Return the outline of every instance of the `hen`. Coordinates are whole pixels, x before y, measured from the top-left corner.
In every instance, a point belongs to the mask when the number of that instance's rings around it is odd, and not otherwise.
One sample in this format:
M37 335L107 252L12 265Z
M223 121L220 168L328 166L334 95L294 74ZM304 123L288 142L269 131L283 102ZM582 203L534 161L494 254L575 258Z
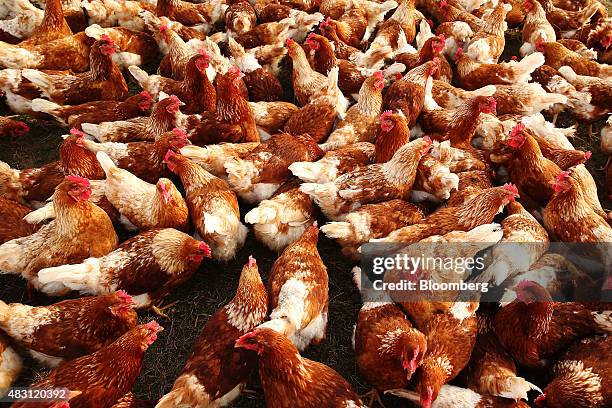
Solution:
M601 243L612 242L612 229L604 218L595 211L586 200L581 187L575 179L576 175L571 175L567 172L560 172L551 183L554 191L552 196L543 211L543 223L551 236L564 242L584 242ZM609 255L603 243L599 249L605 268L609 266Z
M144 353L157 338L157 334L164 329L153 320L152 322L138 326L129 331L112 343L89 355L75 359L62 365L53 371L45 378L34 383L31 387L42 388L56 388L65 387L73 392L81 392L70 399L69 406L73 408L110 407L128 392L136 381L141 371ZM15 402L10 408L52 408L57 402Z
M240 92L239 88L242 83L243 74L236 68L231 68L227 73L217 78L217 99L215 112L203 112L200 123L190 132L190 140L197 145L202 145L223 142L259 142L259 136L253 114L247 100Z
M346 217L346 213L354 210L364 204L380 202L396 198L408 198L415 178L417 166L421 157L428 152L431 146L431 140L427 138L417 140L405 145L398 150L390 161L380 164L379 163L361 167L343 175L333 181L322 184L312 183L305 183L301 185L301 190L311 196L319 206L327 218L334 220L341 220Z
M480 393L518 400L522 399L527 400L529 391L533 389L542 392L537 386L518 376L516 366L511 356L504 349L497 338L493 328L494 313L490 310L479 311L478 320L478 333L475 346L464 374L468 388Z
M536 399L536 407L561 408L568 405L578 408L592 408L609 406L612 402L610 367L609 359L601 359L601 356L606 354L612 346L612 336L602 336L585 339L573 345L563 353L553 368L552 379L546 387L543 394Z
M270 199L261 201L257 207L248 212L245 216L245 222L252 224L256 238L273 251L281 251L287 246L303 235L304 231L315 221L316 208L311 198L300 190L298 181L294 179L283 183Z
M467 201L456 207L441 208L424 218L421 222L395 230L385 238L370 240L374 242L392 242L413 243L434 235L443 235L453 231L468 231L478 226L491 223L496 215L508 204L518 198L518 192L516 186L509 184L503 186L484 189Z
M495 332L501 343L504 347L520 365L534 368L547 366L547 359L568 346L574 341L583 337L597 333L610 333L612 326L608 314L589 309L585 304L573 302L554 302L546 290L537 283L530 281L523 281L516 288L516 299L502 308L496 315L493 323Z
M238 339L264 321L268 308L268 295L259 273L255 259L251 256L241 273L236 294L230 302L212 315L202 330L181 373L174 383L172 390L161 398L155 408L173 408L179 406L188 406L192 407L224 405L238 397L255 367L255 356L251 353L234 347Z
M360 89L357 99L357 103L349 108L345 116L336 124L335 129L321 146L324 151L329 151L338 149L346 145L362 142L374 142L376 135L376 121L382 110L382 89L384 88L385 82L382 72L378 71L364 81Z
M358 314L354 335L354 345L356 360L359 370L367 381L374 386L376 391L383 391L407 388L412 376L420 365L427 350L427 340L424 334L414 328L403 312L384 291L377 291L364 286L362 271L356 266L353 270L353 279L358 288L362 293L363 304Z
M61 161L55 161L38 168L28 168L21 170L14 169L4 162L0 162L0 196L15 201L21 202L26 200L31 201L45 201L53 194L54 190L64 179L64 175Z
M308 345L320 343L325 337L328 318L328 279L327 270L317 250L318 228L316 223L306 230L301 237L285 248L281 255L275 261L270 272L268 280L268 289L272 311L270 316L271 320L259 326L271 329L288 337L299 350L304 350Z
M107 198L126 220L123 221L132 229L144 230L156 228L174 228L181 231L187 231L189 226L189 215L187 205L181 194L171 180L162 178L154 185L140 179L128 171L117 167L105 152L98 152L96 156L106 175L104 192Z
M198 269L204 258L211 256L210 248L204 242L198 241L186 234L172 229L157 229L147 231L133 237L124 242L115 250L105 256L88 258L80 264L58 266L41 270L38 275L40 282L46 286L60 283L74 290L96 295L110 293L121 289L133 296L137 307L146 307L161 299L175 287L189 279Z
M155 14L160 17L164 16L188 26L203 25L208 29L218 21L222 20L227 6L224 2L215 2L194 4L186 1L178 0L158 0Z
M367 142L352 143L334 150L328 150L320 160L313 162L295 162L289 166L289 170L297 177L303 181L317 183L321 184L333 181L340 176L357 168L372 163L374 155L375 146Z
M512 7L504 3L500 3L492 11L479 31L475 32L467 46L466 53L470 58L481 63L497 63L499 58L504 50L505 46L505 39L504 35L506 28L505 18L507 13Z
M393 114L392 111L386 111L381 114L379 119L380 123L379 129L375 144L375 154L374 161L377 163L385 163L392 159L397 150L409 142L410 136L410 130L406 122L406 117L401 113Z
M178 81L157 75L149 75L143 70L136 66L131 66L128 68L130 72L144 90L150 93L153 98L157 99L160 92L165 92L166 94L175 95L185 104L183 111L188 114L199 113L206 111L214 111L216 108L216 91L206 74L210 58L205 50L201 50L201 55L196 55L190 58L185 67L185 73L183 81Z
M548 249L549 240L547 232L540 224L520 203L515 201L510 203L506 207L508 215L501 223L504 236L498 245L493 248L491 252L493 261L482 274L475 279L480 282L488 282L493 281L496 285L500 285L507 279L520 272L528 270Z
M248 230L240 221L240 214L236 195L230 188L227 182L214 176L201 167L182 156L169 151L164 160L169 170L177 174L180 178L186 193L186 200L192 222L201 238L211 246L214 258L219 260L226 261L234 258L238 250L243 246Z
M399 199L395 199L375 204L367 204L348 214L344 220L339 222L331 222L321 227L321 231L329 238L336 239L342 247L342 253L346 256L353 258L359 258L358 248L369 240L383 237L400 228L420 222L425 216L422 209L411 203Z
M549 42L539 39L536 43L536 50L544 55L546 64L558 70L563 66L569 66L578 75L592 76L607 80L612 80L612 67L606 64L601 64L591 60L567 48L563 45L557 42Z
M302 408L318 406L333 408L351 407L358 408L366 408L348 382L332 369L323 364L301 357L295 346L284 335L267 328L258 328L239 338L236 342L236 347L254 351L257 355L259 374L266 398L266 407L271 408Z
M95 101L77 105L62 105L43 99L37 98L33 100L31 107L34 112L43 112L50 115L63 126L75 128L81 130L81 123L91 123L95 124L107 121L125 120L148 114L151 107L151 96L148 92L144 91L136 95L129 97L124 101L120 102L116 101Z
M224 143L209 145L203 147L190 145L182 147L178 153L190 159L202 167L210 173L222 179L227 180L227 174L224 165L227 161L234 157L242 159L246 156L260 144L256 142L248 143Z
M280 185L288 179L291 174L288 168L293 162L314 161L321 157L323 153L314 140L308 135L299 135L295 136L285 133L278 133L259 145L243 158L233 157L224 164L228 177L228 181L233 190L243 199L249 203L258 203L262 200L270 198Z
M523 6L527 12L522 32L522 39L523 43L519 51L522 56L534 53L537 40L542 39L547 42L552 42L556 41L556 34L553 27L547 18L546 13L538 0L525 0Z
M413 127L423 108L424 103L425 87L428 80L439 69L436 60L425 63L411 70L403 77L391 85L384 96L383 108L386 110L400 110L406 118L408 127Z
M24 69L22 75L34 84L47 97L52 101L61 104L77 104L97 100L124 100L128 95L127 85L120 71L113 61L112 56L117 49L114 43L108 36L104 36L92 45L90 53L90 71L80 74L73 75L69 74L48 74L38 70Z
M64 301L48 306L34 307L17 303L9 304L0 301L0 328L15 341L30 351L33 357L47 365L56 366L64 360L68 360L92 353L114 341L123 334L136 326L137 314L132 308L132 298L124 292L120 291L96 297L88 297Z
M185 115L180 112L181 101L174 95L163 99L156 103L150 116L148 117L138 117L126 120L102 122L98 124L82 123L81 126L84 132L101 142L127 142L142 141L146 140L151 141L158 139L162 134L175 128L183 128Z
M488 85L506 84L523 83L528 81L532 72L537 68L545 63L545 57L539 52L534 53L525 57L520 61L505 62L498 64L481 64L471 59L468 55L464 54L462 48L459 48L455 56L458 81L465 90L473 90Z
M168 172L163 162L166 153L170 150L178 153L183 147L190 145L190 143L185 132L179 129L175 128L171 131L163 133L158 139L153 142L137 142L125 143L112 142L98 143L88 140L83 140L83 146L94 153L103 152L108 155L115 164L120 168L127 170L139 178L149 183L156 183L161 177L166 176Z
M118 245L118 239L108 215L101 209L87 200L91 194L91 187L88 180L75 176L66 176L66 180L57 187L53 196L53 202L56 218L31 235L6 242L0 246L0 270L4 273L19 273L37 287L37 272L41 269L71 262L78 262L90 256L102 256L113 250ZM61 293L65 288L55 287Z

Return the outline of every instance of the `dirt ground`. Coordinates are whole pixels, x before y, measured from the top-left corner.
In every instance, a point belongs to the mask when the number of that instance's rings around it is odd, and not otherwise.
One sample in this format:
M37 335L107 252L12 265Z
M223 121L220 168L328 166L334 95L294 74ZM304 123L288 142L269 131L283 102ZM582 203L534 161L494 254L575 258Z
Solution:
M192 343L211 314L230 300L234 295L240 272L249 255L256 257L264 281L277 255L257 243L251 231L244 248L233 262L225 264L207 262L191 281L174 291L166 299L166 304L177 301L167 312L171 320L157 319L165 328L154 345L147 352L142 373L134 389L138 396L149 399L156 399L169 390L190 352ZM359 294L352 284L350 272L353 265L341 256L338 245L321 234L319 241L319 251L328 269L329 278L330 301L328 335L322 344L309 348L303 355L311 359L325 363L339 372L361 393L368 391L369 386L358 373L351 344L352 331L360 304ZM20 139L0 139L0 159L17 168L38 166L58 158L57 148L65 131L58 127L29 118L23 118L30 124L32 129L29 135ZM572 141L577 148L588 149L595 153L588 164L599 186L603 198L603 173L601 169L606 160L599 152L599 137L591 138L586 131L586 126L580 124L576 137ZM53 299L38 296L28 302L25 293L25 282L16 277L0 275L0 298L6 302L25 302L29 304L40 305L52 303ZM245 408L265 406L263 394L258 384L254 383L248 387L258 392L240 398L231 406ZM18 384L25 386L45 373L28 361L27 367ZM510 32L503 60L509 60L511 55L517 55L518 45L516 32ZM390 408L407 406L406 401L384 397L385 405ZM557 125L565 127L575 123L570 116L561 116ZM147 312L139 313L141 322L149 321L156 316ZM594 126L598 136L603 121ZM242 205L240 213L245 214L250 209ZM0 114L6 114L6 107L0 105Z

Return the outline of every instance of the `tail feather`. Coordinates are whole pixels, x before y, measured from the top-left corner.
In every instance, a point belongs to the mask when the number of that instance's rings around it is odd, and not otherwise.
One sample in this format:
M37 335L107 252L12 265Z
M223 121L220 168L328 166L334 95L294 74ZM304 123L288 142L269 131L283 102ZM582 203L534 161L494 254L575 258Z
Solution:
M320 182L322 174L324 171L325 167L323 163L311 162L293 162L289 167L289 169L293 174L295 176L306 182Z
M0 67L7 68L18 69L28 67L35 67L42 62L43 58L40 54L32 52L23 48L0 41Z
M498 393L492 393L492 395L496 395L500 397L512 399L517 400L521 399L526 400L528 399L528 391L535 390L541 392L542 394L542 390L537 386L529 382L525 379L521 377L515 376L511 376L504 379L503 389L499 390L498 389Z
M384 60L393 56L393 51L392 47L388 45L369 50L365 53L360 53L352 55L349 59L353 62L359 67L362 67L372 69L377 69L381 68L384 64Z
M36 210L29 213L23 218L27 223L32 224L38 224L47 220L55 218L55 211L53 202L51 202Z
M117 169L117 167L110 157L104 152L100 151L96 153L96 157L101 166L105 173L107 178L111 175L113 171Z
M148 80L149 76L146 72L137 66L133 65L134 66L129 66L128 69L130 73L136 80L139 84L140 86L144 88L144 86Z
M245 222L251 224L263 224L268 223L274 221L277 217L277 211L270 206L264 206L262 201L258 207L254 208L245 215Z
M24 77L30 81L42 91L45 96L49 97L53 89L54 89L53 84L48 78L46 74L40 71L33 69L24 69L22 72L23 77Z
M521 61L514 65L514 72L517 82L527 82L530 78L531 73L536 69L541 66L545 63L545 58L543 54L539 52L535 52L523 58Z
M38 279L41 284L46 285L52 283L60 283L71 289L86 292L92 292L98 286L100 278L100 261L96 258L90 258L79 264L69 265L65 265L43 269L38 272Z
M53 116L65 124L64 120L57 116L59 110L61 110L62 106L53 102L41 98L37 98L32 100L31 109L36 112L41 112L49 114Z
M99 25L97 24L92 24L85 29L85 34L89 37L99 40L103 35L107 34L107 31Z
M606 310L608 311L596 312L592 312L595 321L601 330L609 334L612 334L612 310Z
M104 132L101 124L82 123L81 125L82 131L91 136L97 140L101 142L105 142L106 140Z
M104 151L103 144L90 140L86 139L84 139L83 144L85 148L94 153Z
M1 300L0 301L0 322L5 322L7 319L12 313L11 314L11 309L8 304Z
M321 230L327 237L331 239L346 238L354 234L352 225L348 222L331 222L322 226Z

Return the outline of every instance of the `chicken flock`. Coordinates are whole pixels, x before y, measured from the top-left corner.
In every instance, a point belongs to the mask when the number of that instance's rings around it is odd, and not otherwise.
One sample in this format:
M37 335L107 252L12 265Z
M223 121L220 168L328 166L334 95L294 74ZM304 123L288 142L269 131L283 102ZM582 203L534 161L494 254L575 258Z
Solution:
M85 408L195 408L229 406L257 377L268 407L367 407L387 393L426 408L488 408L507 407L596 408L612 407L612 308L608 302L554 302L568 291L612 290L611 217L601 205L595 181L584 165L592 153L575 149L571 142L577 127L561 128L554 125L560 112L589 127L608 119L601 131L601 153L612 155L612 21L605 6L596 0L211 0L1 0L0 11L0 89L13 116L0 118L0 135L27 139L27 123L50 119L66 129L58 159L39 168L15 169L0 161L0 274L21 275L29 289L54 297L82 294L47 306L0 302L0 393L6 393L22 372L22 355L53 371L31 387L70 389L67 399L44 402L18 401L10 407ZM416 243L465 243L461 257L487 250L493 262L464 279L506 286L503 303L469 301L406 301L385 292L362 291L363 305L356 320L353 344L357 368L373 390L362 397L334 369L299 354L325 341L330 299L327 269L317 250L319 231L339 244L343 256L357 263L368 242L400 245L407 251ZM147 350L163 327L155 321L138 325L136 310L151 309L164 317L163 298L202 268L219 270L243 248L250 227L259 244L279 253L264 284L253 256L244 265L233 300L209 317L172 389L145 402L131 393ZM587 243L603 269L594 275L549 249L554 242ZM361 288L365 276L357 266L343 276ZM507 55L506 36L521 36L517 55ZM420 274L447 280L449 271L421 269ZM518 247L511 254L506 243L532 244Z

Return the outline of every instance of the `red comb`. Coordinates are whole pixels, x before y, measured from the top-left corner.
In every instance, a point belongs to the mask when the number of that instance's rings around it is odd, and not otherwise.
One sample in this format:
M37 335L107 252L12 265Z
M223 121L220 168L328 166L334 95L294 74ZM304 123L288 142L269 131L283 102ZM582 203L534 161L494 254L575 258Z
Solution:
M590 151L586 151L584 155L585 161L590 159L592 155L592 152Z
M434 24L432 19L428 19L427 22L431 29L432 27L433 29Z
M207 49L201 48L198 52L201 56L205 57L209 57L209 55L207 51L205 50Z
M100 40L103 40L109 42L109 43L114 44L113 40L107 35L109 34L103 34L100 38Z
M198 248L203 251L205 256L207 257L211 257L211 248L203 241L199 243Z
M154 320L150 322L143 325L146 329L153 331L157 333L157 332L161 331L161 326Z
M526 128L524 124L522 123L518 123L511 129L510 136L514 136L521 132Z
M84 133L82 131L75 128L71 128L70 130L70 134L73 135L80 136L78 137L83 137L84 135Z
M288 38L286 42L286 45L289 46L293 45L296 42L293 39L289 38Z
M445 42L446 40L445 36L442 34L441 34L437 36L440 41Z
M376 79L380 80L384 79L384 76L382 71L375 71L373 75Z
M177 155L172 151L172 150L168 150L164 157L164 162L168 163L167 162L173 157Z
M131 305L135 303L132 296L129 295L126 291L122 290L118 290L115 294L126 303Z
M166 25L162 25L159 29L160 32L163 32L169 29L170 28Z
M459 58L460 58L463 53L463 49L462 48L458 48L457 50L454 58L456 62Z
M172 131L175 134L180 137L188 138L187 137L187 135L185 131L179 128L173 128Z
M510 183L507 183L503 185L503 187L504 189L510 192L516 197L520 196L519 195L518 189L515 185Z
M171 95L169 98L172 103L175 104L180 104L181 102L179 98L175 95Z
M570 174L568 171L562 171L556 176L556 180L561 181L565 180L565 179L569 178Z
M539 408L544 406L546 399L546 395L543 393L537 397L534 402L535 402L536 407L538 407Z
M379 118L381 120L383 120L392 115L394 113L390 110L387 110L382 112Z
M65 178L65 180L71 182L83 185L84 186L90 186L90 182L88 179L81 177L73 175L67 175Z
M256 266L256 259L251 255L250 254L248 261L248 267L252 268L252 267Z
M148 100L151 100L152 98L152 97L148 91L143 91L139 93L140 96Z
M423 139L428 145L431 145L433 143L432 139L428 136L424 136Z

